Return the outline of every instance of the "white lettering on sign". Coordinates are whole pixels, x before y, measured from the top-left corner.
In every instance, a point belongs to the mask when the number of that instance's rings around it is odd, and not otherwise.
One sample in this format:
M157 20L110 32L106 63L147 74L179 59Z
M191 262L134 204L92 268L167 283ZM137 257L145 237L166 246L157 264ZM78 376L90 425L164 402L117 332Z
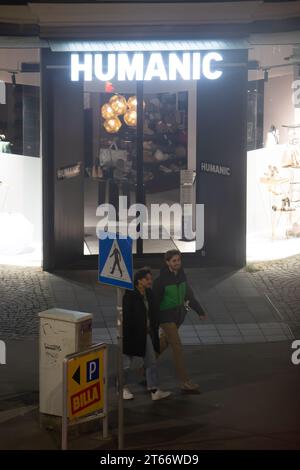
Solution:
M211 65L212 61L222 61L222 57L219 53L215 52L211 52L204 56L203 63L203 73L205 77L211 80L214 80L220 78L222 74L222 72L217 70L213 71L211 69Z
M217 52L210 52L206 53L196 52L191 53L187 52L179 54L174 52L164 55L161 53L151 53L146 56L142 53L134 53L130 55L126 53L110 53L106 54L98 53L93 54L87 53L81 55L77 53L71 53L71 81L78 81L82 79L85 81L91 81L94 76L101 81L109 81L114 79L120 81L144 80L149 81L153 79L158 79L163 81L180 79L187 80L198 80L203 76L210 80L216 80L222 76L222 71L216 69L216 63L223 61L222 55Z
M226 167L211 163L201 162L201 171L203 171L218 174L225 176L230 176L231 174L231 169L228 167Z
M169 80L176 80L177 76L177 72L181 77L181 78L185 80L189 80L190 78L190 72L191 66L190 62L191 56L190 58L190 53L186 53L182 54L182 58L178 57L177 53L172 53L171 55L170 53L169 72Z
M168 80L167 75L163 59L162 54L158 53L154 53L150 55L150 57L144 78L144 80L149 81L153 78L156 77L160 79L161 80Z
M74 81L78 81L79 79L79 73L82 72L84 73L84 81L90 81L92 80L93 56L92 54L84 54L84 62L82 63L79 62L79 55L77 54L71 54L71 80Z
M103 70L104 69L103 64L103 58L102 54L96 54L94 59L95 61L95 67L94 69L96 78L97 78L102 81L107 81L111 80L115 75L116 71L115 54L108 54L107 59L107 70L106 74ZM90 77L90 71L89 73L88 77L89 75Z
M143 54L139 53L135 54L131 61L126 53L119 53L118 56L118 80L122 81L129 80L129 81L136 80L143 80Z

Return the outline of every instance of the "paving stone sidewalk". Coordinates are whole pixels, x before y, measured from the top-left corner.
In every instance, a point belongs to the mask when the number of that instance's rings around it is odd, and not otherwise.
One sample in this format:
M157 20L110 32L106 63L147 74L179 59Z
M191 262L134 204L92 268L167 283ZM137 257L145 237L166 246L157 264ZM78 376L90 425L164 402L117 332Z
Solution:
M300 323L300 255L296 255L285 259L267 262L255 263L251 264L248 268L258 289L263 289L268 295L274 299L278 308L285 319L296 323Z
M182 342L189 345L222 344L280 341L293 338L293 333L300 323L300 310L297 299L300 294L300 279L298 275L300 264L300 256L279 262L263 263L238 271L219 268L209 269L187 269L187 274L194 291L208 314L209 320L202 323L194 312L189 313L181 329ZM48 308L57 307L93 313L93 326L94 340L115 343L116 337L115 290L109 287L97 284L97 271L63 271L53 274L47 273L37 268L28 268L0 266L0 338L37 335L38 329L38 320L37 313Z
M54 305L54 300L50 289L49 282L50 275L37 268L12 267L0 265L0 337L15 336L27 336L33 334L37 334L37 313Z

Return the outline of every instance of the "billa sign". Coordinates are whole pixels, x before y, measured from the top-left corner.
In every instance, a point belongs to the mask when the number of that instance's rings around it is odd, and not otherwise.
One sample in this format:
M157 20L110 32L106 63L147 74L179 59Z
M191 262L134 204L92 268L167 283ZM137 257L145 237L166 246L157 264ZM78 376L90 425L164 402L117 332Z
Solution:
M70 420L82 417L103 409L104 405L104 383L105 379L104 374L104 349L93 351L68 360L67 373L68 412L68 416Z
M141 80L148 81L155 79L163 81L174 81L178 79L189 80L198 80L202 77L211 80L215 80L221 77L222 71L217 68L218 63L224 60L222 56L219 52L188 52L144 53L140 52L131 54L121 52L119 53L85 53L81 55L77 53L71 53L71 81L77 81L82 80L87 81L91 81L95 78L101 81L107 82L112 80L125 81Z
M83 411L90 407L101 400L100 384L96 383L82 390L75 394L71 398L71 412L72 416L77 415L82 411Z

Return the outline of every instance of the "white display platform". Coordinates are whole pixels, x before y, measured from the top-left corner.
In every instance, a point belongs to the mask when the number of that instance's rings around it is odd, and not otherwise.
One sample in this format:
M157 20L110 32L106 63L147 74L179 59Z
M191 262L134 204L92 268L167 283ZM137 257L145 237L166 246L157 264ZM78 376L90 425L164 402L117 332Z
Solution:
M260 180L269 165L278 167L280 177L285 178L290 178L292 168L282 168L282 160L286 145L277 145L270 148L261 148L247 153L247 262L274 260L289 257L300 253L300 238L287 236L287 230L292 223L300 217L300 207L292 212L283 212L277 211L276 214L272 210L272 205L276 204L278 208L281 201L281 196L274 196L268 189L268 184L263 184ZM300 180L300 169L294 170L299 173L299 182Z
M5 153L0 153L0 264L9 264L27 266L41 266L42 260L42 171L40 158L30 157Z

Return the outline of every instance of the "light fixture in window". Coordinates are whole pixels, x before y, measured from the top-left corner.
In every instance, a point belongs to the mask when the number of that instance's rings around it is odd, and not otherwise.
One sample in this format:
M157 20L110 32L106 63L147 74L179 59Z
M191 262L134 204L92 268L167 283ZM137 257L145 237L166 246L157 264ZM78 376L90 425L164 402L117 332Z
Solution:
M115 113L113 109L109 103L105 103L101 108L101 114L104 119L109 119L115 117Z
M136 110L137 108L137 98L136 96L132 96L128 98L127 104L129 109ZM145 101L143 101L143 109L145 109Z
M137 106L137 100L136 96L133 96L129 97L129 98L127 102L128 107L131 109L132 109L136 110Z
M119 118L115 116L111 118L106 120L105 119L104 126L105 130L109 133L117 133L122 125L122 124Z
M127 125L132 127L136 126L137 120L137 112L133 109L129 109L125 114L124 116L124 120Z
M103 119L105 120L103 125L107 132L112 133L118 132L121 127L123 122L127 125L131 127L135 127L137 123L137 97L133 96L129 97L127 101L123 95L115 94L110 98L109 102L104 104L101 108L101 114ZM143 108L145 108L145 103L143 100ZM118 118L122 116L123 121Z
M126 99L124 96L120 95L114 95L109 101L109 103L111 107L116 115L124 115L127 109L127 104Z

